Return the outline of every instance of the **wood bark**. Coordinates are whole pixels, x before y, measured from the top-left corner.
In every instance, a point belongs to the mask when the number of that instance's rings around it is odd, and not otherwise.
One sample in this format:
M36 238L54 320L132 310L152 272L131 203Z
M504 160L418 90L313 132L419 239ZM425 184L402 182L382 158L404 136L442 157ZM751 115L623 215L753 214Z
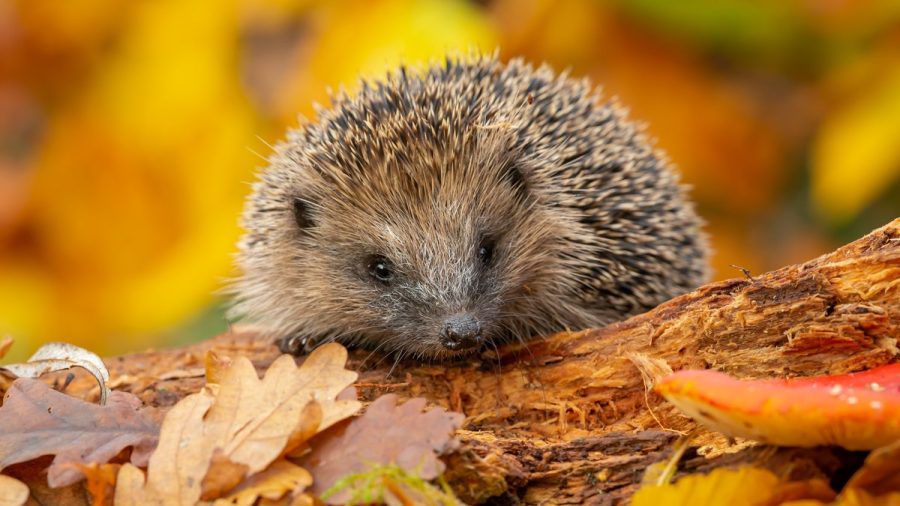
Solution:
M549 504L606 504L623 502L636 488L647 465L668 458L674 440L696 426L646 387L634 357L662 359L672 368L714 368L739 377L787 377L850 372L871 368L898 360L897 340L900 335L900 218L854 242L817 259L761 275L709 284L636 317L604 328L553 335L524 345L508 346L458 364L393 363L392 359L360 350L351 353L351 367L362 372L357 387L362 398L368 401L390 391L405 397L418 397L467 414L460 451L447 457L449 482L466 502ZM134 392L150 405L167 406L201 387L205 351L212 349L223 355L246 355L262 370L279 354L272 343L260 339L250 330L237 330L187 348L135 354L108 360L115 387ZM735 442L701 430L679 466L680 472L694 472L718 466L753 462L797 477L820 476L833 479L860 462L860 455L835 449L776 449ZM89 381L78 379L69 389L92 388Z

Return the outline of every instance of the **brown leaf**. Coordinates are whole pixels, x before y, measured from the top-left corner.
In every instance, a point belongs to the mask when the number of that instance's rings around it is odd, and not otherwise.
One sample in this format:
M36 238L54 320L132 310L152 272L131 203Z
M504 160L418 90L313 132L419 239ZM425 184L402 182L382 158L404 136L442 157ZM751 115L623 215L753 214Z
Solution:
M89 503L84 481L63 487L53 488L49 487L47 481L47 468L52 459L48 456L12 466L4 470L4 474L23 482L29 489L29 500L25 503L29 506L51 505L56 506L87 506Z
M145 485L141 471L124 466L120 469L118 480L126 479L123 490L132 491L127 498L120 494L119 482L116 488L116 502L139 499L135 504L146 504L166 498L168 503L189 505L196 503L200 496L202 480L206 474L214 449L209 438L205 437L202 424L203 418L211 407L214 399L206 393L201 392L187 397L178 402L166 415L161 428L159 444L150 459Z
M321 406L318 402L314 401L306 405L300 424L294 430L285 446L283 454L291 454L299 450L303 450L307 448L306 443L316 434L321 431L323 414Z
M206 380L207 384L219 384L224 373L232 365L232 359L229 357L220 355L213 350L209 350L205 356L204 364Z
M58 392L37 380L22 378L13 383L0 410L0 425L4 429L0 435L0 469L45 455L56 455L48 471L48 481L51 487L65 486L79 481L83 476L76 464L105 463L129 446L133 448L131 458L135 462L143 461L156 444L159 428L155 409L143 408L139 399L131 394L117 391L112 393L106 406L98 406Z
M412 399L400 405L396 405L397 395L387 394L374 401L368 408L364 415L338 427L310 441L313 450L299 462L313 474L313 493L320 494L329 488L339 479L350 474L362 472L374 464L395 464L407 471L427 480L433 479L443 472L444 466L437 456L455 447L457 441L451 436L464 420L464 415L435 407L423 412L427 400L419 398ZM328 504L339 504L348 498L343 492L328 498Z
M29 489L25 484L11 477L0 475L0 506L19 506L25 503L29 496Z
M248 467L246 465L232 462L228 457L223 454L221 450L216 450L211 459L208 471L201 484L201 499L207 501L221 497L236 487L246 476Z
M110 391L107 385L110 379L108 371L104 363L96 354L84 349L68 343L53 342L41 346L24 364L11 364L0 367L19 378L36 378L46 373L78 367L84 368L96 378L100 387L100 405L106 404Z
M117 475L114 504L118 506L140 506L146 504L164 504L154 491L146 486L144 473L138 468L130 464L125 464L120 469ZM187 505L193 503L182 502L177 500L169 503L179 505L183 504Z
M274 361L261 381L248 359L239 356L223 375L216 401L205 420L206 431L214 437L213 446L220 448L233 462L247 464L249 474L261 471L283 453L289 440L303 421L302 413L309 400L316 399L322 409L322 423L319 430L353 414L359 409L359 402L352 400L335 401L336 397L357 378L357 374L344 368L348 354L342 346L334 343L317 348L298 369L292 356L283 355ZM291 441L297 445L303 441Z
M299 368L292 357L285 355L274 361L261 380L248 358L236 357L231 366L219 375L219 384L183 399L170 410L163 422L159 444L150 461L145 482L141 470L125 466L121 467L115 501L162 502L174 504L194 504L202 497L213 500L217 489L220 494L234 483L234 476L222 483L215 483L216 476L205 479L211 473L219 473L224 458L232 464L245 466L246 473L252 475L265 469L293 446L302 444L317 431L321 420L337 420L342 416L350 416L359 408L358 400L335 400L356 378L356 373L344 369L347 353L342 346L334 344L321 347L311 354ZM214 463L213 452L219 452L220 456Z
M276 461L264 471L256 474L242 484L229 496L214 502L216 506L232 504L240 506L251 506L260 498L271 500L278 500L284 497L287 493L292 491L299 493L311 485L313 479L308 470L282 459Z
M114 503L114 497L117 474L121 464L91 464L79 466L86 479L86 488L91 498L91 502L92 506L112 506Z
M868 455L864 464L851 478L846 485L844 489L860 489L872 495L882 495L894 492L900 492L900 439L892 444L875 450Z

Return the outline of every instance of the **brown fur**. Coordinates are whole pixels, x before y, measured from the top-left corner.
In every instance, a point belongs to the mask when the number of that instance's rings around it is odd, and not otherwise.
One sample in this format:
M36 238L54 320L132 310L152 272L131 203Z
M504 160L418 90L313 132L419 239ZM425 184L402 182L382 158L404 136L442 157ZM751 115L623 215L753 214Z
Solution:
M337 95L331 108L318 111L317 121L302 125L277 146L248 201L242 222L246 230L237 260L244 274L231 287L237 301L233 312L265 324L278 337L298 335L362 344L427 359L454 356L437 339L444 318L461 310L477 316L487 341L528 338L553 331L602 325L645 310L694 287L707 278L706 245L698 219L664 158L654 151L642 133L613 102L604 102L587 82L556 76L546 67L535 69L517 60L504 64L489 56L448 60L416 74L401 69L381 82L366 82L356 96ZM392 260L396 277L388 286L373 279L369 267L375 255ZM478 259L479 247L489 239L496 247L488 265ZM300 201L300 226L294 211L294 201Z

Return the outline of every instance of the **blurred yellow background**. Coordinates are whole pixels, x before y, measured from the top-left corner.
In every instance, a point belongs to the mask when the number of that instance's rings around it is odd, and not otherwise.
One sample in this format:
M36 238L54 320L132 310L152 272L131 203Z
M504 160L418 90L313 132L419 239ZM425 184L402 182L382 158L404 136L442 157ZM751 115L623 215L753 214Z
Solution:
M17 338L10 359L21 359L46 340L65 340L108 354L200 339L226 329L222 301L213 294L230 274L239 212L252 175L286 127L296 124L297 114L311 115L313 102L327 103L327 88L354 87L357 75L376 76L400 62L422 62L451 50L500 48L502 58L520 56L591 78L630 107L633 116L645 122L691 184L714 243L716 278L740 276L733 263L757 273L816 256L900 215L900 3L896 0L562 0L415 1L165 0L0 0L0 332Z

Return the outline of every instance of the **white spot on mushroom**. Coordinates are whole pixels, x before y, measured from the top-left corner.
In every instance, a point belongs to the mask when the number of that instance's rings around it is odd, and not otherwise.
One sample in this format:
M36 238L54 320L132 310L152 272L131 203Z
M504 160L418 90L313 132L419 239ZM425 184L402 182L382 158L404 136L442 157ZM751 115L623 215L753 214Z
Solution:
M835 396L838 395L842 392L842 387L839 385L833 385L829 391L830 394Z
M871 390L876 392L880 392L885 390L885 388L879 384L875 382L873 382L869 385Z
M847 398L848 405L849 404L853 405L857 404L858 400L857 397L853 396L851 396Z
M876 401L871 401L870 405L872 409L880 409L884 406L883 405L880 401L874 400Z

